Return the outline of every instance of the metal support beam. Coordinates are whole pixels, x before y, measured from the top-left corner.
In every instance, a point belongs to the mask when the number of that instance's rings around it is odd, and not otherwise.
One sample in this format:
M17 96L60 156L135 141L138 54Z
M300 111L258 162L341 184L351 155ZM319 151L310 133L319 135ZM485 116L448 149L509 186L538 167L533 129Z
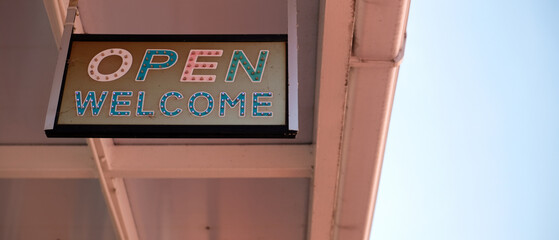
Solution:
M113 159L112 153L114 145L112 139L93 139L91 138L87 140L93 154L96 168L98 173L102 191L104 195L114 223L118 237L121 239L130 240L134 240L139 239L126 188L123 178L113 177L107 175L106 172L110 170Z
M65 69L66 56L67 56L69 50L69 46L75 20L77 13L77 1L72 1L71 4L76 4L68 6L66 18L62 27L63 31L62 35L56 35L55 33L55 38L58 36L61 38L60 43L61 43L52 85L48 108L47 109L47 114L45 122L45 130L54 128L57 107L58 101L58 94L61 90L63 77Z
M61 39L62 37L65 25L65 21L67 14L67 10L69 10L69 4L76 8L76 17L72 27L74 28L74 33L84 33L83 26L81 20L77 11L77 1L75 0L70 1L66 0L43 0L44 7L47 13L53 34L54 39L58 49L62 48L63 44Z

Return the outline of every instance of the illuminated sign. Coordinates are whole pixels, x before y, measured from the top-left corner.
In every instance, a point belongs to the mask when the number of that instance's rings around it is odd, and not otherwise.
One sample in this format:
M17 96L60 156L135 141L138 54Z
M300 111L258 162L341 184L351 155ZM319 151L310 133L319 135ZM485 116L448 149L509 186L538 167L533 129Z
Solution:
M297 116L296 109L289 109L288 101L297 93L289 93L287 35L213 35L189 36L143 35L72 35L64 64L64 72L57 95L56 109L54 114L47 115L46 135L50 137L294 137L298 130L289 126L289 117ZM49 119L52 123L52 128L48 127Z

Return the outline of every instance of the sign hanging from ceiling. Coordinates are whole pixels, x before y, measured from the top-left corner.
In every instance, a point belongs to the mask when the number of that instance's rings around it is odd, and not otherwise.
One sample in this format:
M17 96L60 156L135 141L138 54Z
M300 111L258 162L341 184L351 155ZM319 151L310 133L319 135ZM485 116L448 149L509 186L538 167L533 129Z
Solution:
M186 36L144 35L140 36L122 35L72 35L67 55L56 108L52 129L45 130L48 137L294 137L297 131L288 127L289 112L297 109L288 109L288 94L287 35L218 35Z

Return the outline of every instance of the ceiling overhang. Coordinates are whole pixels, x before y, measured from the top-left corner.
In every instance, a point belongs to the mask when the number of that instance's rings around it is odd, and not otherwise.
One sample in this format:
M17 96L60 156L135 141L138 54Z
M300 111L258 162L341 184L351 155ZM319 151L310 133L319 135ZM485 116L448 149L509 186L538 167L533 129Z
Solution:
M298 73L307 76L313 76L316 69L316 81L302 83L313 96L302 108L311 113L305 117L311 123L304 123L299 127L308 129L307 139L297 142L264 142L214 141L156 140L88 139L89 148L82 146L0 146L0 178L95 178L99 179L119 236L124 239L133 239L138 237L123 178L310 178L308 240L335 239L368 239L388 129L399 66L404 52L406 22L409 9L409 0L390 1L384 0L343 0L329 1L323 0L318 7L319 18L317 52L317 60L299 59L299 71L303 65L314 73ZM111 24L99 20L99 26L87 25L95 21L91 16L97 11L106 11L108 15L122 13L122 7L109 8L100 1L81 1L77 8L81 11L82 29L87 33L102 33L103 27L95 29L103 24ZM64 21L52 20L60 18L60 2L45 0L45 4L55 36L64 28ZM201 161L180 159L173 156L189 156L193 153L204 153L216 161ZM288 11L289 6L308 7L313 8L312 4L289 0L284 12ZM173 5L162 3L172 14L160 17L171 20L175 18ZM181 33L165 26L154 33ZM36 153L49 155L44 160L35 158ZM136 22L126 18L127 23L122 26L133 26ZM132 31L115 26L111 31ZM299 41L299 46L310 46L308 42ZM273 32L289 30L281 26ZM143 1L147 9L152 1ZM304 21L305 16L299 15L297 20ZM200 28L192 33L204 33ZM269 155L264 160L258 155ZM159 162L153 159L166 159Z

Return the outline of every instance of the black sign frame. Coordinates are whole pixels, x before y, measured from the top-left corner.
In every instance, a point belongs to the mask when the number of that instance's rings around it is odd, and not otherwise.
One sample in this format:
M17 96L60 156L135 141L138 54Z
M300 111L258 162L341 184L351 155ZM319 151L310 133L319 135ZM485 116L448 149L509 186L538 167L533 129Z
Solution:
M52 113L54 107L49 107L49 111L45 125L45 132L48 137L81 137L104 138L295 138L298 131L297 126L289 126L290 118L298 118L297 109L289 108L289 101L297 97L297 92L293 92L289 86L297 83L297 79L289 79L289 64L286 62L286 111L284 125L147 125L83 124L59 124L58 121L63 92L66 81L66 76L72 43L76 41L119 41L152 42L156 41L163 42L286 42L286 60L289 61L288 48L288 36L284 34L250 35L129 35L85 34L72 34L66 50L60 53L65 54L63 66L60 66L60 55L57 68L64 68L61 81L55 73L53 90L52 94L57 94L56 112ZM52 102L54 97L50 96Z

